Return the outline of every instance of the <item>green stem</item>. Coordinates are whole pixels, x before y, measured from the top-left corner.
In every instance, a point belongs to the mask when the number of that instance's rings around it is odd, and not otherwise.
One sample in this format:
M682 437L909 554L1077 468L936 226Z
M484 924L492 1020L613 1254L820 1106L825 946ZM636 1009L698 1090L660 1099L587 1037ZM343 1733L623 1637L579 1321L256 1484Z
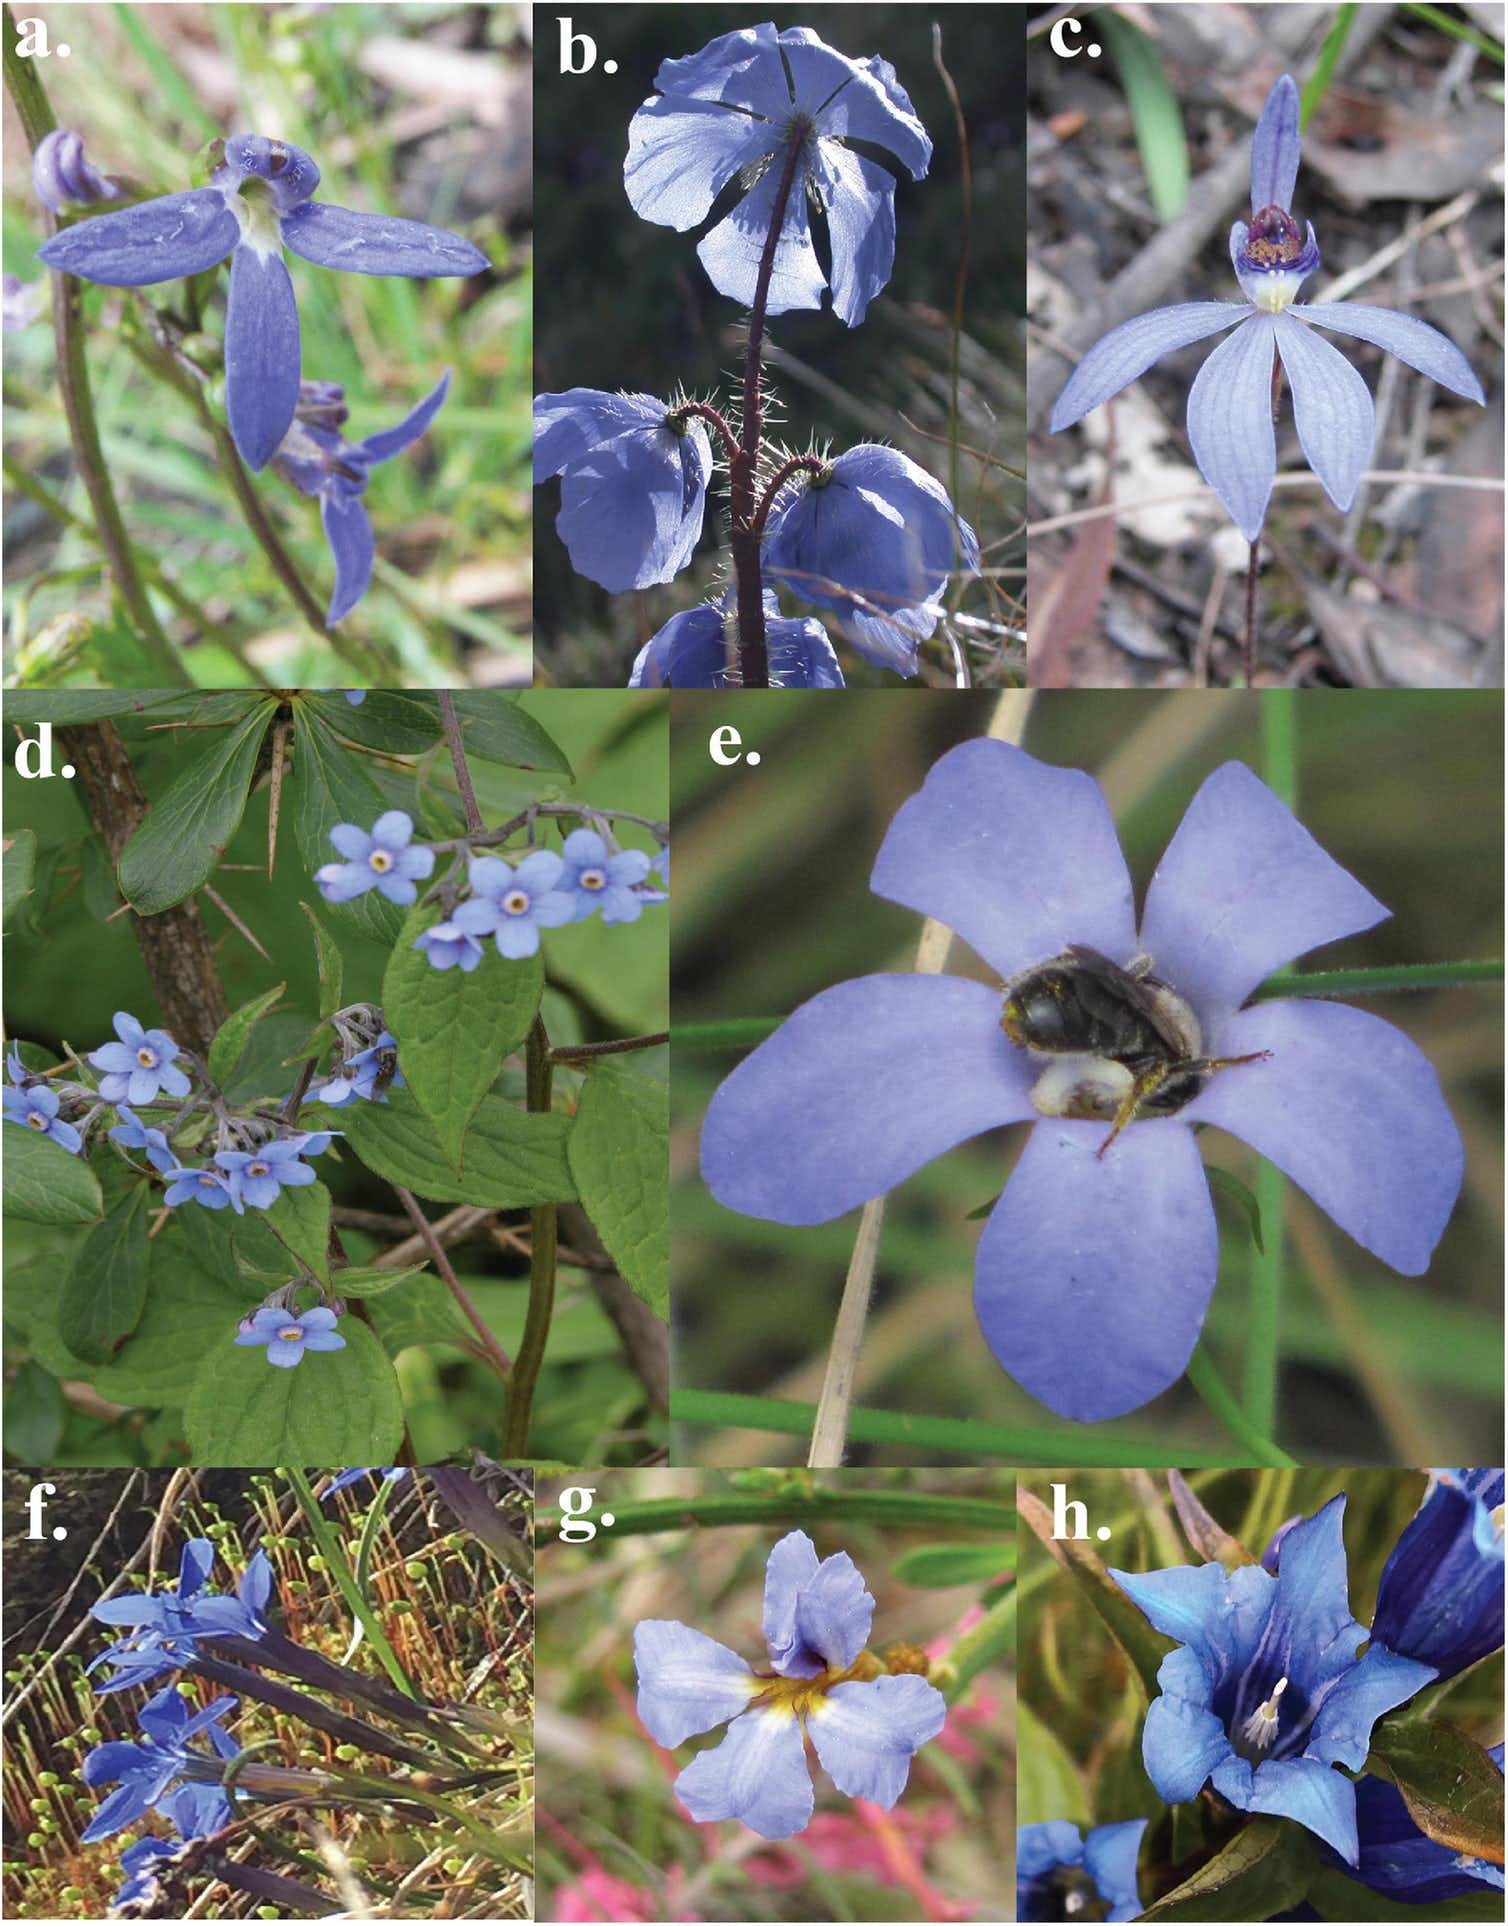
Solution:
M612 1537L706 1526L818 1522L829 1519L932 1529L944 1526L964 1530L986 1530L1011 1537L1015 1529L1014 1498L997 1501L938 1493L852 1488L846 1484L835 1487L816 1486L767 1493L741 1492L613 1505ZM560 1511L540 1511L536 1517L536 1545L558 1538Z
M388 1640L380 1622L354 1580L338 1533L330 1520L323 1512L303 1472L295 1467L285 1467L285 1474L297 1497L306 1522L330 1573L364 1631L374 1653L395 1686L409 1699L418 1699L417 1694Z
M1016 1637L1017 1591L1013 1582L1001 1597L972 1628L955 1642L944 1661L954 1674L944 1689L944 1697L956 1705L976 1677L989 1665L1008 1660L1014 1650Z
M503 1457L516 1459L526 1457L533 1402L552 1318L556 1278L558 1207L553 1203L530 1208L531 1237L529 1298L524 1329L509 1382L503 1441ZM537 1015L526 1046L526 1102L529 1112L549 1113L552 1097L552 1070L550 1044L542 1018Z
M1186 1371L1187 1378L1211 1413L1250 1455L1235 1462L1250 1463L1275 1468L1292 1468L1296 1462L1279 1448L1251 1419L1217 1373L1202 1342L1195 1350ZM1181 1461L1176 1454L1163 1462L1173 1465L1194 1461L1185 1454Z

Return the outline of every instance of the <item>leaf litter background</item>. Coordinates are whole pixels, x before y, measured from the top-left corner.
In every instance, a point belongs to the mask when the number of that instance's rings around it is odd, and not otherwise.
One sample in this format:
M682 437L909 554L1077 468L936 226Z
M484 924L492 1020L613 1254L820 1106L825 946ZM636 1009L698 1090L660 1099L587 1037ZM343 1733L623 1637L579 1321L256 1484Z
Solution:
M1083 350L1120 320L1163 303L1237 298L1227 247L1230 221L1249 211L1249 134L1268 88L1286 70L1304 87L1341 8L1297 6L1141 5L1116 9L1122 37L1141 35L1144 61L1161 67L1187 131L1193 182L1183 211L1159 223L1136 142L1125 80L1111 57L1059 59L1040 35L1029 42L1030 506L1032 526L1103 501L1109 462L1118 514L1030 536L1033 682L1151 687L1227 680L1239 663L1247 547L1193 467L1184 427L1188 390L1209 346L1171 355L1078 428L1049 436L1046 419L1072 365L1060 349ZM1500 483L1483 490L1365 483L1349 516L1334 509L1318 485L1276 490L1267 523L1259 598L1262 677L1303 686L1499 686L1503 677L1502 117L1503 66L1405 6L1356 7L1336 72L1304 136L1295 210L1314 223L1324 261L1299 298L1329 299L1336 280L1366 270L1342 297L1408 310L1452 336L1487 390L1485 411L1446 392L1376 348L1339 343L1372 390L1379 414L1374 469L1438 470ZM1445 9L1445 23L1503 40L1501 5ZM1278 425L1278 472L1305 472L1285 384ZM1380 251L1428 224L1391 259Z

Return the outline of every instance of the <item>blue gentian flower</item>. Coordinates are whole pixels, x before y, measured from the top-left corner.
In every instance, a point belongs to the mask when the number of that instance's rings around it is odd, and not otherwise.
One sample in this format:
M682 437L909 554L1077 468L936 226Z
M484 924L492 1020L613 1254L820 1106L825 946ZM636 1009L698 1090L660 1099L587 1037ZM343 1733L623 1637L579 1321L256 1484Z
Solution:
M577 572L613 592L667 583L688 564L702 530L712 459L704 424L649 396L577 388L534 398L534 485L561 476L561 508L554 524Z
M1482 387L1460 350L1443 334L1417 318L1395 310L1356 303L1298 303L1300 284L1321 265L1312 224L1302 238L1290 209L1300 156L1299 89L1285 74L1270 91L1253 135L1251 180L1252 220L1235 222L1229 239L1232 264L1246 301L1186 303L1149 311L1118 326L1089 348L1060 395L1049 422L1052 432L1068 427L1135 380L1164 355L1235 327L1235 332L1208 357L1190 389L1186 427L1197 466L1249 543L1260 537L1276 471L1272 384L1276 352L1292 391L1295 424L1305 458L1336 508L1349 510L1372 453L1375 429L1373 404L1364 380L1347 359L1314 330L1324 329L1380 346L1451 391L1483 405Z
M70 129L54 128L42 137L33 153L32 168L33 186L40 200L55 214L61 213L70 204L87 204L120 198L120 190L93 167L85 154L82 136Z
M833 310L849 327L862 323L869 302L887 283L895 255L894 176L853 148L854 140L883 148L919 180L927 173L933 146L891 64L876 55L861 63L840 53L807 28L776 29L768 22L717 37L695 55L662 61L653 94L633 116L623 175L629 200L641 218L684 232L702 223L721 190L738 174L753 182L749 192L700 242L697 252L715 288L729 298L751 306L761 257L793 140L799 143L769 288L767 313L820 307L830 279ZM808 218L812 201L825 212L830 253L828 274L818 260Z
M273 1306L263 1306L241 1321L235 1340L236 1345L266 1347L268 1362L280 1368L293 1368L299 1364L305 1351L328 1352L345 1348L345 1339L336 1331L337 1314L327 1306L320 1305L301 1313Z
M1489 1890L1504 1891L1504 1868L1430 1840L1413 1821L1402 1794L1390 1782L1366 1773L1355 1784L1359 1855L1352 1872L1353 1877L1398 1902L1422 1906ZM1504 1746L1491 1747L1491 1755L1501 1771L1504 1763Z
M1066 1820L1020 1826L1017 1833L1017 1920L1024 1922L1101 1919L1116 1922L1138 1919L1143 1909L1137 1882L1137 1860L1146 1819L1097 1826L1085 1834Z
M1374 1641L1361 1659L1356 1652L1370 1635L1350 1614L1342 1525L1346 1496L1340 1494L1286 1536L1276 1579L1260 1566L1242 1566L1229 1573L1218 1563L1135 1574L1112 1570L1111 1575L1157 1631L1178 1642L1158 1670L1159 1695L1149 1709L1143 1735L1143 1762L1158 1793L1172 1804L1193 1801L1207 1782L1236 1809L1293 1818L1331 1846L1350 1867L1358 1861L1355 1786L1339 1767L1358 1771L1368 1754L1373 1723L1435 1679L1434 1668L1389 1652Z
M1215 1123L1273 1161L1357 1242L1406 1275L1424 1272L1461 1188L1463 1147L1432 1067L1410 1039L1386 1021L1331 1000L1291 998L1242 1007L1266 976L1301 954L1382 921L1387 910L1326 854L1281 801L1241 762L1223 764L1200 787L1151 881L1138 930L1130 880L1105 796L1087 773L1046 765L1012 744L974 739L946 753L890 825L870 879L874 891L949 926L975 948L995 982L954 975L879 974L842 983L807 1002L738 1066L713 1097L701 1134L701 1170L715 1197L735 1211L789 1225L825 1223L890 1190L951 1146L1010 1122L1034 1124L979 1241L974 1298L983 1333L1004 1369L1055 1413L1085 1421L1120 1417L1177 1380L1192 1353L1217 1274L1220 1239L1193 1125ZM1106 1108L1063 1080L1064 1061L1012 1043L1002 1026L1001 985L1062 956L1066 945L1082 946L1123 968L1142 958L1179 1005L1186 1039L1216 1059L1259 1057L1212 1073L1176 1114L1135 1118L1110 1142Z
M642 913L642 903L635 886L642 882L651 867L648 853L637 849L609 850L604 838L594 829L580 828L567 835L562 850L563 866L554 889L570 897L574 906L571 920L583 921L600 912L604 923L612 924L636 921Z
M932 635L942 614L939 599L956 566L970 572L979 568L980 552L973 529L956 512L944 488L933 476L895 449L875 444L861 444L844 452L817 474L801 473L786 486L771 513L765 538L764 566L771 578L791 588L800 598L837 611L844 634L871 661L907 677L916 674L919 643Z
M411 906L417 899L416 881L430 877L436 861L433 849L423 844L411 847L414 825L407 812L395 809L383 813L370 832L350 824L337 824L328 835L346 862L323 865L314 877L326 902L345 903L375 887L389 902Z
M487 267L486 257L464 238L429 224L385 215L365 214L312 200L321 172L309 154L288 143L255 135L239 135L213 143L210 184L80 222L52 236L37 253L51 267L106 286L139 287L198 274L231 256L224 352L227 417L236 448L251 469L260 470L273 457L293 421L300 385L299 324L293 286L282 256L283 246L316 265L354 273L422 278L474 274Z
M116 1669L109 1680L95 1689L102 1694L131 1688L186 1665L196 1656L198 1638L234 1636L257 1639L267 1630L264 1612L271 1590L272 1572L265 1554L259 1550L249 1562L233 1596L205 1594L205 1585L215 1557L212 1541L194 1538L183 1547L176 1593L132 1593L106 1599L91 1607L91 1616L108 1625L132 1627L131 1635L99 1655L86 1670L90 1672L107 1663Z
M276 450L274 465L300 492L320 500L322 524L336 565L336 579L325 622L332 628L359 602L369 588L375 554L375 538L363 498L371 466L394 457L424 434L447 396L450 375L448 370L433 390L396 426L350 444L339 431L347 416L342 385L330 382L301 382L294 419ZM365 691L344 693L353 705L364 698Z
M163 1030L146 1030L129 1012L117 1011L113 1020L119 1041L104 1045L89 1054L88 1062L102 1072L98 1092L108 1102L141 1105L154 1101L162 1091L175 1099L189 1094L189 1079L175 1064L180 1051L171 1035Z
M245 1214L238 1176L234 1172L217 1169L211 1165L197 1167L175 1164L163 1173L168 1181L163 1200L171 1208L193 1200L212 1210L224 1209L228 1204L237 1214Z
M7 1086L2 1094L5 1119L49 1138L65 1150L77 1154L82 1150L82 1137L77 1127L59 1118L61 1100L57 1092L43 1082L22 1088Z
M338 1108L357 1100L385 1102L387 1089L405 1087L405 1079L398 1064L396 1042L390 1032L383 1030L374 1044L342 1062L336 1074L314 1089L311 1093L316 1100Z
M483 956L482 944L478 939L454 922L442 921L424 932L414 940L413 948L423 951L434 968L441 970L457 967L464 973L469 973L479 965Z
M149 1161L160 1172L165 1173L178 1167L178 1159L161 1129L143 1124L129 1107L123 1103L117 1105L117 1114L121 1121L108 1133L111 1139L127 1147L145 1150Z
M219 1721L238 1701L232 1696L219 1697L202 1710L192 1711L173 1685L166 1687L141 1707L137 1717L145 1742L108 1741L92 1749L83 1760L80 1774L89 1787L118 1782L81 1836L83 1843L93 1843L132 1824L151 1808L158 1806L177 1781L185 1777L203 1784L219 1778L219 1767L211 1755L189 1743L203 1732L221 1761L235 1756L240 1749Z
M725 688L740 685L734 597L729 593L722 606L710 602L674 615L638 653L628 687ZM764 597L769 686L791 688L843 688L844 678L826 631L816 619L782 619L775 597L767 592Z
M275 1204L282 1188L307 1186L316 1182L316 1172L301 1160L302 1143L298 1138L268 1141L252 1152L219 1150L214 1160L236 1183L242 1200L256 1208L266 1209Z
M1372 1636L1391 1651L1431 1664L1443 1680L1456 1674L1504 1644L1504 1473L1502 1468L1434 1470L1420 1508L1390 1553L1379 1586Z
M575 899L556 890L563 868L562 858L547 850L534 850L513 866L497 857L472 858L468 872L472 896L458 905L451 920L458 928L476 937L493 935L500 955L516 961L538 953L541 928L558 927L572 920Z
M904 1790L913 1754L943 1728L947 1706L940 1692L916 1673L884 1674L864 1656L875 1604L850 1556L840 1551L819 1563L811 1538L799 1530L782 1537L769 1554L764 1593L763 1628L772 1671L756 1672L732 1651L683 1623L661 1620L640 1621L634 1632L639 1717L656 1742L669 1748L731 1720L720 1744L702 1752L678 1775L674 1791L696 1822L735 1818L766 1838L785 1838L804 1829L813 1814L814 1792L806 1761L803 1733L840 1791L891 1810Z

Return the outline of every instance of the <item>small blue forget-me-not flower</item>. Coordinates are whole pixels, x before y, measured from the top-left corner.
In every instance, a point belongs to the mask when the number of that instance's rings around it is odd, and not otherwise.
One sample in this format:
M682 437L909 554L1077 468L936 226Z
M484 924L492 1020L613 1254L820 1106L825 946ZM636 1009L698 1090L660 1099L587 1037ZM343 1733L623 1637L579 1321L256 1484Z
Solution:
M44 1082L21 1087L6 1085L3 1094L3 1107L6 1120L45 1136L71 1154L82 1151L82 1138L78 1128L60 1118L61 1097Z
M318 1305L302 1313L275 1306L263 1306L241 1321L234 1341L239 1346L265 1347L268 1362L280 1368L291 1369L299 1364L306 1350L328 1352L345 1348L346 1340L336 1331L337 1313L326 1305Z
M119 1041L105 1044L89 1054L88 1062L102 1072L98 1094L109 1103L149 1104L163 1092L176 1099L187 1095L190 1087L187 1075L175 1065L180 1051L171 1035L163 1030L146 1030L129 1012L116 1012L113 1021Z
M556 890L563 868L562 857L549 850L534 850L514 866L495 856L473 858L467 868L472 895L457 907L451 920L460 930L477 937L493 936L500 955L518 961L538 952L541 928L560 927L573 919L575 899Z
M554 888L570 897L574 904L572 920L581 922L600 912L604 924L633 922L642 914L642 903L635 886L643 881L651 867L648 853L637 849L609 850L604 838L595 830L580 827L565 838L562 851L563 866Z
M416 881L428 878L434 870L435 853L428 845L412 845L414 825L407 812L395 809L383 813L370 832L350 824L336 824L329 833L331 841L346 861L324 865L316 871L315 880L326 902L345 903L375 887L387 900L402 906L412 905L417 899Z

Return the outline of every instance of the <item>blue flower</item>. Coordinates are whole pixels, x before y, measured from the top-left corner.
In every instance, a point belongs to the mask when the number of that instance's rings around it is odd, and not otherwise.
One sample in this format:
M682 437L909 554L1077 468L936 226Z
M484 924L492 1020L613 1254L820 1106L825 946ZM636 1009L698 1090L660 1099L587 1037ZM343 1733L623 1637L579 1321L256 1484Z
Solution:
M1228 1572L1217 1563L1137 1574L1110 1572L1156 1630L1178 1642L1159 1668L1160 1695L1149 1708L1143 1735L1143 1762L1158 1793L1172 1804L1193 1801L1206 1783L1241 1811L1276 1814L1297 1820L1333 1848L1352 1867L1358 1858L1355 1787L1339 1766L1356 1772L1367 1757L1373 1724L1381 1715L1406 1701L1436 1676L1433 1667L1394 1655L1375 1642L1357 1659L1368 1630L1351 1617L1342 1526L1345 1498L1342 1493L1286 1535L1276 1578L1255 1564Z
M1356 1784L1359 1856L1352 1876L1377 1891L1408 1905L1425 1905L1491 1889L1501 1893L1505 1883L1504 1867L1453 1850L1426 1836L1411 1818L1404 1798L1395 1786L1374 1775L1364 1774ZM1502 1771L1504 1747L1499 1743L1489 1754Z
M126 1104L117 1104L117 1115L122 1121L109 1131L110 1138L126 1147L144 1149L150 1162L160 1172L165 1173L178 1167L178 1159L162 1129L142 1124Z
M356 1100L386 1102L386 1089L405 1087L405 1079L398 1064L396 1043L390 1032L383 1030L374 1044L342 1062L336 1074L314 1089L312 1095L318 1101L340 1108Z
M266 1630L265 1609L271 1590L272 1570L264 1552L258 1551L250 1561L233 1595L206 1595L205 1587L214 1559L214 1547L208 1539L193 1539L183 1547L176 1593L131 1593L102 1600L91 1608L91 1616L108 1625L132 1627L130 1636L105 1650L86 1668L90 1672L107 1663L116 1669L109 1680L95 1689L102 1694L131 1688L188 1664L197 1655L197 1639L232 1636L259 1639Z
M576 571L612 592L667 583L689 563L703 526L706 489L713 467L704 424L649 396L578 388L534 397L534 485L558 474L561 478L561 508L554 524Z
M120 1867L127 1877L117 1891L112 1903L115 1910L131 1906L145 1907L156 1903L159 1895L157 1873L162 1861L176 1858L184 1843L184 1839L168 1841L150 1835L135 1842L120 1854Z
M263 1306L240 1322L235 1340L236 1345L265 1347L269 1363L281 1368L293 1368L299 1364L305 1351L328 1352L345 1348L345 1339L336 1331L337 1314L327 1306L320 1305L301 1313L274 1306Z
M1283 75L1267 98L1253 137L1251 177L1252 221L1233 224L1230 258L1246 302L1191 302L1150 311L1121 324L1089 348L1061 393L1049 421L1052 432L1068 427L1135 380L1164 355L1235 327L1235 332L1208 357L1189 391L1188 436L1199 469L1249 543L1260 537L1276 471L1273 402L1274 352L1292 388L1295 425L1305 458L1336 508L1349 509L1372 453L1375 429L1373 404L1364 380L1347 359L1313 330L1318 327L1380 346L1450 390L1482 405L1484 391L1463 355L1447 337L1412 315L1359 303L1297 303L1299 285L1321 264L1312 224L1302 238L1290 209L1299 163L1299 92L1291 76Z
M322 524L336 565L336 579L325 621L333 628L361 599L370 584L376 545L370 519L362 500L371 466L395 456L424 434L447 396L450 375L448 370L433 390L398 425L351 444L338 432L347 415L340 383L302 382L294 418L274 455L274 465L300 492L320 500ZM347 691L346 700L356 706L366 693Z
M479 965L483 956L483 947L478 939L454 922L442 921L422 933L414 940L413 948L423 951L434 968L441 970L457 967L464 973L469 973Z
M345 903L375 887L387 900L400 905L412 905L417 899L416 881L427 878L433 871L436 855L427 845L410 846L414 828L411 818L402 810L385 811L369 833L352 824L338 824L329 832L330 840L347 861L323 865L314 877L326 902Z
M316 1182L316 1172L300 1160L304 1140L291 1138L270 1141L251 1152L220 1150L214 1160L234 1181L244 1202L260 1209L272 1208L283 1187L302 1187Z
M731 593L722 607L710 602L674 615L638 653L628 687L721 688L739 686L737 627ZM770 687L843 688L844 679L826 630L814 619L781 619L775 597L767 592L764 598Z
M180 1051L171 1035L163 1030L146 1030L130 1013L118 1011L113 1020L119 1042L109 1043L90 1053L87 1061L103 1073L98 1092L107 1102L140 1105L152 1102L164 1091L171 1097L183 1097L189 1093L190 1083L184 1072L175 1066Z
M974 531L956 512L944 488L933 476L894 448L862 443L840 455L819 474L801 474L784 489L769 518L764 551L765 571L805 600L837 611L844 633L870 661L908 677L916 673L919 643L932 634L942 614L939 599L956 566L971 572L979 567L980 553Z
M1431 1473L1424 1500L1388 1557L1379 1587L1372 1637L1391 1651L1431 1664L1443 1680L1454 1675L1504 1644L1504 1471L1500 1469L1444 1469Z
M515 961L535 954L539 949L540 929L559 926L573 920L574 899L556 891L563 867L562 859L551 851L537 850L525 856L515 867L496 857L473 858L468 867L472 896L458 906L451 920L458 928L476 937L493 935L500 955Z
M172 1208L191 1200L213 1210L223 1209L228 1205L238 1214L245 1214L238 1177L233 1172L216 1169L212 1166L195 1167L175 1164L163 1173L168 1181L163 1202Z
M1111 1922L1136 1920L1143 1910L1137 1883L1137 1859L1146 1819L1097 1826L1082 1836L1078 1827L1064 1820L1020 1826L1017 1835L1017 1919L1023 1922L1100 1918Z
M669 1748L731 1720L721 1743L700 1753L675 1780L676 1794L696 1822L735 1818L766 1838L787 1838L807 1826L815 1804L802 1735L811 1739L820 1761L841 1792L892 1809L904 1790L913 1754L941 1730L947 1711L941 1692L916 1673L884 1674L864 1656L875 1604L850 1556L840 1551L819 1563L812 1540L798 1529L782 1538L769 1553L764 1594L763 1629L773 1671L757 1674L731 1650L677 1621L645 1620L634 1632L639 1717L656 1742Z
M85 204L120 198L120 190L94 168L85 155L82 136L71 130L54 127L39 141L33 155L32 166L33 185L38 196L53 214L60 214L70 203Z
M192 1711L174 1687L169 1685L144 1704L136 1716L146 1741L108 1741L92 1749L83 1760L80 1774L88 1786L116 1783L118 1788L106 1798L82 1835L82 1843L93 1843L132 1824L151 1808L159 1806L178 1780L186 1777L201 1784L219 1779L221 1768L213 1756L189 1743L201 1733L207 1735L219 1761L234 1757L240 1749L219 1722L225 1713L238 1702L234 1697L219 1697L202 1710Z
M351 690L343 692L344 698L350 706L361 706L365 701L369 690ZM448 383L448 370L443 382Z
M634 849L610 851L603 837L593 829L581 828L569 833L563 844L563 866L554 889L568 896L573 904L572 921L583 921L600 912L604 923L611 924L636 921L642 913L642 903L635 886L642 882L650 868L648 853Z
M59 1115L61 1100L57 1092L43 1082L23 1088L7 1086L2 1094L5 1119L49 1138L65 1150L77 1154L82 1150L82 1136L75 1126L62 1120Z
M379 1477L383 1483L388 1484L402 1480L408 1473L408 1467L398 1467L381 1470L374 1468L355 1468L344 1470L334 1477L321 1494L322 1500L350 1487L364 1478L374 1476Z
M887 283L895 254L894 176L853 148L854 140L884 148L918 181L927 173L933 146L891 64L877 56L857 62L827 45L807 27L781 30L768 22L718 37L695 55L663 61L655 79L659 92L645 101L633 118L623 176L629 200L641 218L684 232L702 223L721 190L738 174L754 182L749 192L700 242L697 252L715 288L729 298L752 306L761 257L793 143L799 143L769 286L767 313L820 307L830 279L833 310L850 327L863 322L868 303ZM825 213L831 256L829 274L819 264L809 224L809 207L814 201Z
M282 257L283 246L316 265L355 273L419 278L475 274L487 266L486 256L464 238L429 224L385 215L364 214L311 200L321 175L311 156L293 145L261 136L239 135L211 144L214 169L207 186L154 199L78 223L52 236L37 252L50 267L111 287L144 286L197 274L231 257L224 349L227 418L238 452L254 471L270 461L293 421L300 388L299 322L292 283Z

